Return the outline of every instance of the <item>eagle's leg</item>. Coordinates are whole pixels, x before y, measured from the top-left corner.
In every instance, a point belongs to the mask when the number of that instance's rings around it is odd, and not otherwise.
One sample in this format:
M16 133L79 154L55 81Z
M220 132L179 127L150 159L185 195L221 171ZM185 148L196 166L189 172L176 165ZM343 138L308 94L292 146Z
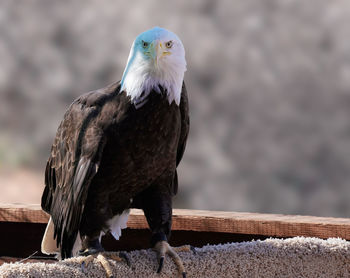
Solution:
M186 277L186 272L181 259L174 249L168 244L168 240L170 237L172 214L172 195L169 189L159 186L154 185L143 192L138 197L135 204L139 207L143 209L150 228L152 233L151 242L152 247L157 254L159 264L157 272L161 272L164 262L167 253L173 260L177 266L182 277Z

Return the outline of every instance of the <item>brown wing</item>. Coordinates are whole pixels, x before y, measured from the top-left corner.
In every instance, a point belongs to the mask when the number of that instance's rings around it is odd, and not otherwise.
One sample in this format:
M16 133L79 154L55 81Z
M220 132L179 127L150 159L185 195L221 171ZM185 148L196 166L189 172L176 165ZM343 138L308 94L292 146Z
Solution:
M189 117L189 108L187 92L185 85L185 83L183 83L181 97L180 105L181 119L181 131L177 152L176 162L176 166L178 166L183 156L185 149L188 135L189 131L190 122ZM176 194L178 189L178 181L177 172L175 169L175 172L173 184L173 193Z
M42 197L41 204L43 209L51 215L55 228L55 237L58 245L61 249L61 255L63 259L71 256L71 252L78 232L90 183L92 179L97 172L106 140L104 132L109 120L100 115L103 104L107 98L111 98L112 94L105 91L98 91L86 94L75 101L70 107L66 113L58 129L46 167L45 176L45 188Z

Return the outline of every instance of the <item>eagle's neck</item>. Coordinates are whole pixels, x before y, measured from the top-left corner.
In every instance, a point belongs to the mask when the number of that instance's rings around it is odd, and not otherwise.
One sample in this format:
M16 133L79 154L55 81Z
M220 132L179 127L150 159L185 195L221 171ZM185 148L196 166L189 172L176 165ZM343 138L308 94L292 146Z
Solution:
M155 91L157 93L161 93L160 87L162 87L166 93L169 104L170 104L174 101L178 106L180 103L183 79L186 68L186 63L178 64L180 63L169 63L165 64L159 63L156 68L146 60L142 59L139 55L135 55L129 58L128 63L123 75L121 83L121 91L125 91L127 95L131 97L132 104L133 102L136 108L141 107L146 101L151 91Z

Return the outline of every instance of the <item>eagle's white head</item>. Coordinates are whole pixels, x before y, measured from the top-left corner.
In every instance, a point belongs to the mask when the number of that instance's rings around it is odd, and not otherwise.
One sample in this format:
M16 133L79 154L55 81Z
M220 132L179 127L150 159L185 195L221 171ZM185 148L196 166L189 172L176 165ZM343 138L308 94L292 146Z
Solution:
M180 102L183 79L186 68L185 51L181 40L173 33L160 27L156 27L140 34L133 43L123 75L121 82L121 91L125 91L131 98L136 107L140 104L142 105L144 99L148 96L152 89L160 93L159 85L166 89L169 105L174 101L178 106Z

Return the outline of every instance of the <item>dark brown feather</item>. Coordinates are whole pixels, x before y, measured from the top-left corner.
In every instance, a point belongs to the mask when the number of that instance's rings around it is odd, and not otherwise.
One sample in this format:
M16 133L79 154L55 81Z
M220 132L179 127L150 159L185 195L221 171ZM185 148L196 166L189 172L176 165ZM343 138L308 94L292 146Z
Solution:
M143 192L155 185L162 196L175 194L177 190L177 180L176 167L182 158L186 143L189 125L187 92L183 84L180 108L174 102L169 105L165 95L153 92L149 95L147 103L138 109L133 106L125 92L120 92L119 83L115 83L105 88L85 94L72 103L58 129L47 164L45 174L45 187L42 198L42 208L51 215L55 226L55 234L62 258L70 257L71 253L78 231L83 235L94 236L107 229L106 222L115 215L132 206L130 199L135 198Z

